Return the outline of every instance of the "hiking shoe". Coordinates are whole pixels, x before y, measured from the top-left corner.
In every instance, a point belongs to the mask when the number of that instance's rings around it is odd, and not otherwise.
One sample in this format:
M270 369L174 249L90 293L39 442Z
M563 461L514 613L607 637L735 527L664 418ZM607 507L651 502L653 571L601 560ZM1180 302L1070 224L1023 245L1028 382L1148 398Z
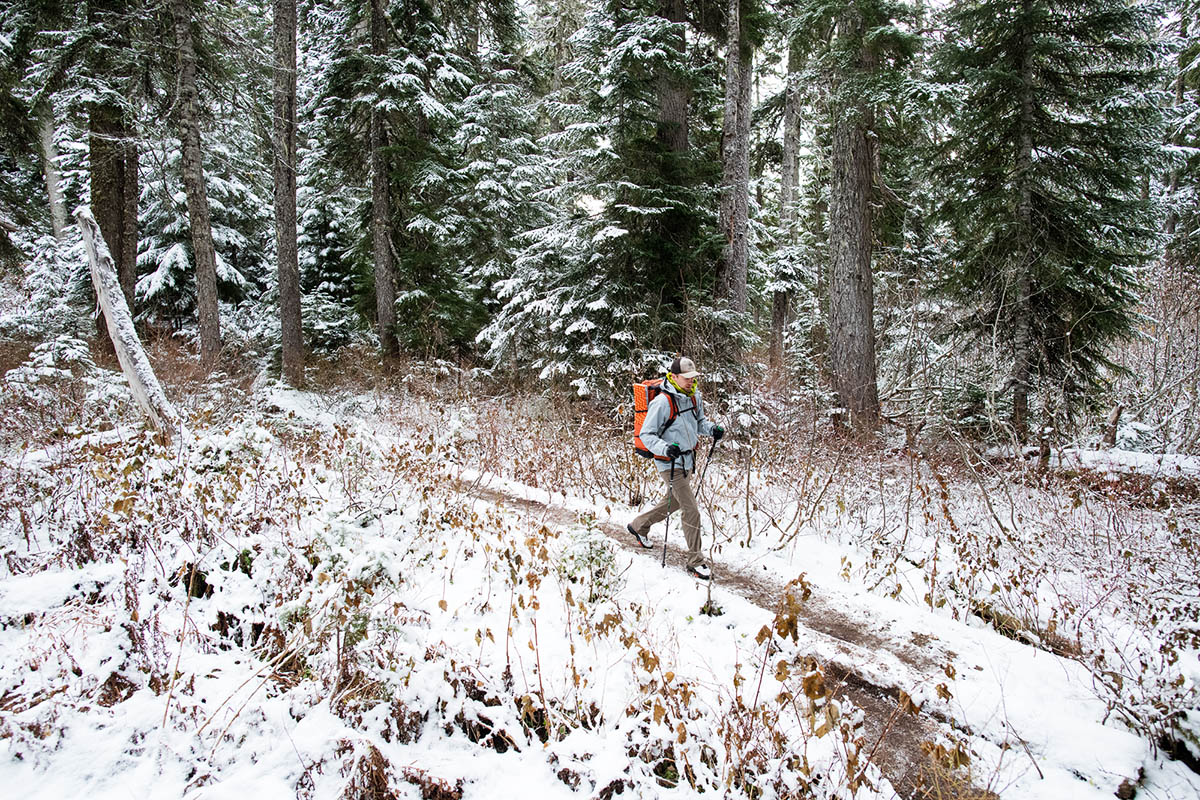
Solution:
M701 580L709 580L711 577L711 572L707 564L700 564L695 566L689 566L685 569L689 575Z
M640 533L633 528L632 525L627 525L627 530L634 538L639 546L644 549L650 549L652 546L645 534Z

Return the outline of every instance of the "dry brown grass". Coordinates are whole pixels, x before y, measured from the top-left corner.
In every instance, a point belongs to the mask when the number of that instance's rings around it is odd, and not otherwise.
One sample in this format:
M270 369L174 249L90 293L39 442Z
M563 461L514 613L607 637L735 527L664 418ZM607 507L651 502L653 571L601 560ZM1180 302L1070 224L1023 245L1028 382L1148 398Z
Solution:
M33 342L13 340L1 340L0 345L0 375L19 366L26 361L37 343Z

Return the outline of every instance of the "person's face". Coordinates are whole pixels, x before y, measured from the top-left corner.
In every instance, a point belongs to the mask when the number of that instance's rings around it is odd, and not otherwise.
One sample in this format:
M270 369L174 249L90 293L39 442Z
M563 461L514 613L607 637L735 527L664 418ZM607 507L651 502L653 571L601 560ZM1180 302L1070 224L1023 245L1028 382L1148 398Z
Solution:
M695 382L696 378L692 377L687 378L676 376L675 380L679 387L685 391L690 391L690 390Z

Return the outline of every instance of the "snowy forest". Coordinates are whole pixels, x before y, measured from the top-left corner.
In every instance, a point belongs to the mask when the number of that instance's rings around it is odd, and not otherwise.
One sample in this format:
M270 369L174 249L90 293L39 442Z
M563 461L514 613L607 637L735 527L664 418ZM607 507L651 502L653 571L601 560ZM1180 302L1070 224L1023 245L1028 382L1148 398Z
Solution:
M337 798L805 798L1189 800L1200 796L1200 5L1189 0L0 0L0 782L20 797ZM626 525L676 487L634 451L633 385L664 376L679 355L695 360L707 417L722 433L699 438L690 475L711 581L694 577L679 513L651 527L647 549Z

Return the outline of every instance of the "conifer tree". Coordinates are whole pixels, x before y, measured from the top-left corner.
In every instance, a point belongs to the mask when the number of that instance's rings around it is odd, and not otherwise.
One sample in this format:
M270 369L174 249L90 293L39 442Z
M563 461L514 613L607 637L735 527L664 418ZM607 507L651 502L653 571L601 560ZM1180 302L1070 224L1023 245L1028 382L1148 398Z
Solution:
M88 71L104 80L105 91L97 92L88 106L89 150L92 210L114 261L126 302L133 309L138 241L138 203L140 195L138 143L135 135L136 119L123 95L136 81L136 66L127 56L131 43L130 33L136 11L127 0L88 0L87 18L92 44L84 66ZM107 339L108 332L102 319L97 326L102 339Z
M751 94L755 44L752 18L742 0L729 0L726 17L725 92L722 138L722 171L720 225L724 241L717 288L718 299L726 302L734 313L746 313L748 303L749 233L749 159L751 120Z
M281 330L282 374L293 387L303 384L304 362L299 268L297 251L296 122L296 59L297 15L296 0L275 0L273 20L274 48L273 83L273 146L274 202L276 237L276 252Z
M267 271L271 248L270 79L270 17L242 3L208 3L202 18L194 19L193 34L200 45L196 51L196 87L201 99L197 120L202 138L201 163L212 240L217 302L258 301L271 280ZM143 124L141 229L139 244L137 296L142 309L138 316L178 326L198 319L195 248L183 179L183 147L171 110L177 108L178 70L174 48L148 48L156 59L147 63L144 77L150 88ZM161 6L138 38L175 41L175 16Z
M1139 179L1155 166L1161 140L1160 110L1154 89L1159 80L1154 5L1124 0L963 0L951 7L944 63L949 78L961 85L962 99L945 151L946 217L952 224L956 241L954 287L974 310L969 323L1001 345L997 356L1006 375L998 394L1011 393L1011 424L1019 440L1028 434L1031 395L1054 384L1069 399L1076 399L1112 366L1107 347L1134 330L1138 267L1153 252L1153 219Z
M331 50L332 64L325 74L317 115L328 124L322 132L326 152L351 187L372 184L372 200L361 191L355 201L363 205L362 219L373 219L369 256L363 248L362 227L355 257L369 264L379 279L375 288L376 317L383 321L382 342L389 349L388 337L400 334L397 344L424 355L449 355L469 347L480 324L483 298L459 247L464 241L456 227L455 204L469 189L455 137L464 124L463 103L477 81L471 60L476 35L490 35L486 29L466 36L472 18L491 26L508 24L511 15L497 13L474 18L468 3L433 4L418 0L388 3L375 0L380 12L374 45L363 34L371 9L352 3L340 10L339 35ZM369 171L363 155L375 153L374 167ZM388 279L382 273L394 259L394 278ZM396 324L385 322L394 309ZM394 286L395 300L386 299Z
M145 192L141 215L145 234L141 239L138 261L140 275L136 290L142 317L177 326L196 318L197 296L191 228L182 184L181 149L170 137L147 146ZM265 192L243 180L262 167L248 159L222 137L210 136L206 141L206 193L212 205L211 222L218 298L229 303L256 295L266 282L270 203Z
M170 6L174 24L174 38L179 71L180 101L176 112L180 131L182 179L186 196L195 269L197 317L199 323L201 364L211 369L220 355L221 343L216 259L207 189L205 183L200 115L201 105L197 79L197 56L191 0L171 0Z
M16 81L10 89L0 89L0 113L10 117L5 123L15 154L35 152L40 158L44 192L29 195L47 204L55 236L62 238L68 200L59 167L58 143L61 136L76 136L73 126L80 116L86 119L88 152L88 191L93 211L114 260L127 301L132 305L138 232L137 209L139 195L138 128L143 96L138 77L148 64L144 43L146 25L140 5L134 0L95 0L78 6L53 0L28 0L8 5L2 13L4 26L12 31L5 34L7 56L0 54L0 82ZM102 338L108 338L102 320L98 329Z
M1200 156L1196 149L1200 142L1200 22L1200 4L1193 0L1182 0L1171 16L1166 34L1171 45L1172 58L1168 123L1168 143L1173 155L1163 190L1166 212L1164 231L1167 237L1166 263L1169 279L1193 271L1200 262Z
M796 12L801 24L810 31L830 31L833 38L817 47L820 68L828 85L829 137L829 246L828 301L829 369L839 404L848 411L851 424L858 430L874 430L880 423L875 337L873 257L877 239L875 208L880 182L878 164L888 156L878 150L877 119L880 103L894 99L893 89L918 43L918 37L900 23L911 17L912 9L907 3L890 0L813 0L799 4Z
M663 3L611 1L590 13L582 29L571 39L577 57L562 68L562 87L546 99L552 127L543 144L556 156L557 182L549 196L559 210L556 220L529 235L528 244L516 261L516 274L497 288L504 305L482 336L494 360L532 365L543 379L567 380L581 393L606 394L624 386L630 378L657 371L672 351L688 348L698 340L692 328L697 307L712 304L714 251L716 137L712 121L689 111L686 144L677 113L666 120L663 92L677 96L679 80L711 96L717 75L696 68L691 48L680 48L689 26L672 20Z
M325 95L333 68L339 67L340 39L321 35L321 31L340 30L346 25L346 9L323 3L314 3L301 8L299 45L297 145L299 165L297 180L298 229L298 257L302 294L302 319L306 343L312 351L328 352L350 343L374 315L371 263L354 244L361 238L363 197L361 159L354 161L333 158L342 130L334 116L338 112ZM356 169L345 169L347 161Z
M53 183L48 171L55 169L46 152L38 153L39 130L38 119L50 114L49 103L42 102L43 113L34 112L27 74L38 34L49 19L57 21L62 13L56 2L41 4L6 4L0 8L0 263L16 259L18 252L8 236L36 221L40 226L52 222L49 213L53 198L39 188L39 177L44 174L47 188ZM56 233L59 223L53 222Z

